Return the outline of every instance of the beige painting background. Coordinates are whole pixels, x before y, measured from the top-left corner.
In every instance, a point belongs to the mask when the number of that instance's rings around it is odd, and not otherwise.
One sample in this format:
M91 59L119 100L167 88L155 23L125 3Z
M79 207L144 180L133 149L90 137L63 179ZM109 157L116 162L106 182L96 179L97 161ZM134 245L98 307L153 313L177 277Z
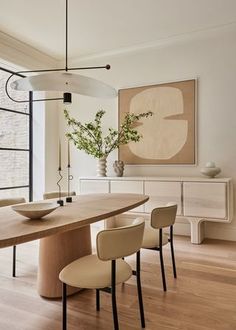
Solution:
M126 112L136 113L152 111L154 116L142 120L140 125L136 129L142 134L143 138L137 143L132 142L119 148L119 159L124 161L125 164L196 164L196 159L195 140L196 136L195 131L195 80L183 81L163 84L123 89L119 90L119 121L121 122Z

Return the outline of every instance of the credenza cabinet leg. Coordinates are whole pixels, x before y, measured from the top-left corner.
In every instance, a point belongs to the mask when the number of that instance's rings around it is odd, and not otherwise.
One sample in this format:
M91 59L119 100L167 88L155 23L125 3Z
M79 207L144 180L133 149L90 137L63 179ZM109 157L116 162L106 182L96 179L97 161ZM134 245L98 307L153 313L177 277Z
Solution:
M201 244L204 239L205 231L205 226L204 219L194 218L188 218L189 223L190 221L191 229L191 243L196 244Z

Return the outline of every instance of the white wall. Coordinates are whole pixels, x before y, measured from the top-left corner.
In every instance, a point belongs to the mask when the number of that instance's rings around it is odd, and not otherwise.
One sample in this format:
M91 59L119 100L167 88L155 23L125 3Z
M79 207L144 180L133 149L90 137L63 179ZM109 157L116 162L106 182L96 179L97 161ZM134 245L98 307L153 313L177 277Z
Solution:
M44 104L40 102L33 103L33 200L41 200L45 189L45 179L44 181L45 175L45 109ZM44 97L44 93L34 93L34 98L39 98Z
M232 177L236 183L236 152L235 148L236 134L236 87L235 83L236 71L235 61L236 57L236 29L234 25L222 30L215 30L206 34L194 35L186 40L181 39L162 47L151 48L138 51L98 58L88 61L81 62L78 64L105 64L110 63L113 68L109 71L86 72L86 74L97 78L112 85L116 88L132 87L192 78L198 78L198 166L126 166L124 175L189 176L199 176L201 167L208 161L214 161L222 170L221 177ZM71 114L83 122L93 118L97 110L101 108L106 110L105 128L110 126L117 127L117 100L105 100L73 95L73 103L70 107ZM72 154L72 169L74 177L73 186L77 190L78 176L96 175L96 160L73 147ZM206 223L206 233L208 237L236 240L236 219L230 224L224 224ZM109 157L109 168L108 175L113 175L112 163L117 157L117 153L113 152ZM64 139L65 127L64 117L60 116L60 129L61 139ZM183 233L189 233L189 225L183 225Z
M58 154L58 147L59 125L59 101L49 101L45 103L45 191L50 192L48 191L53 191L58 189L56 183L58 179L58 158L57 160ZM52 97L51 93L47 93L47 97Z
M42 200L44 191L52 191L58 189L56 183L58 179L58 174L57 169L58 165L57 160L58 141L59 129L58 102L54 101L50 101L46 102L37 102L33 103L33 200ZM34 98L49 98L53 96L48 93L34 93Z

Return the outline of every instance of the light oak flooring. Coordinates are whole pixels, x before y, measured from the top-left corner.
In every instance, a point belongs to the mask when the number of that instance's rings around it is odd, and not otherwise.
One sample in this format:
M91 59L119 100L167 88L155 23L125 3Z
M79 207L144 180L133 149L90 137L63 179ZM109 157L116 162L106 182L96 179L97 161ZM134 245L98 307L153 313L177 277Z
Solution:
M165 247L165 259L168 289L165 294L162 290L159 265L158 252L142 250L142 276L143 292L146 320L146 330L236 330L236 243L213 240L205 240L203 245L192 245L187 237L175 237L176 256L178 279L174 280L172 274L171 262L169 252L169 247ZM0 330L61 330L61 300L47 300L39 297L36 290L37 262L38 246L37 242L31 242L17 247L17 278L11 278L11 271L12 249L10 248L0 250ZM110 294L101 293L101 312L95 312L95 291L84 290L68 299L68 330L113 330ZM124 286L119 286L117 294L120 330L131 330L140 329L138 306L136 293L135 278L131 278ZM134 256L126 258L134 266Z

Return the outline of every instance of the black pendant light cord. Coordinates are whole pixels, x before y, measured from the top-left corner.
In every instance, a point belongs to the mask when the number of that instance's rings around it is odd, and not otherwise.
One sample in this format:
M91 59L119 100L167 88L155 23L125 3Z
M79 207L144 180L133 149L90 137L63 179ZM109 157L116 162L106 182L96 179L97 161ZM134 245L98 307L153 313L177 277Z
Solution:
M9 76L6 82L5 87L5 91L8 97L13 101L19 103L25 103L30 101L28 100L16 100L11 97L8 90L8 85L11 78L16 75L19 76L24 77L26 77L21 74L30 73L35 73L50 72L54 72L67 71L65 72L76 70L106 69L108 70L112 67L108 64L104 66L96 66L78 67L74 67L68 68L68 0L66 0L66 32L66 48L65 53L65 68L47 69L31 70L27 70L15 72ZM46 101L63 100L64 98L62 97L60 98L36 99L30 100L33 102L42 101Z
M66 0L66 47L65 62L65 70L67 73L68 69L68 0Z

